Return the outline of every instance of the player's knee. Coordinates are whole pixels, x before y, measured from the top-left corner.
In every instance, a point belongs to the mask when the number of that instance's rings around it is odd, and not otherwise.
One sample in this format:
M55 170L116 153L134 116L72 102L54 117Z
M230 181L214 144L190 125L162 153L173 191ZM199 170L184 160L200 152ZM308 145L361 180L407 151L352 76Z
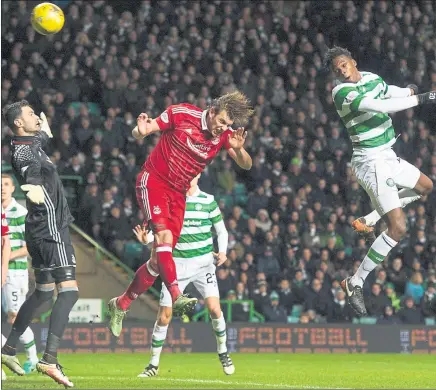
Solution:
M45 284L47 285L37 283L35 289L33 293L38 301L41 302L46 302L52 300L54 293L54 284Z
M390 224L388 231L388 235L398 242L399 241L405 236L407 231L406 222L404 218L402 218Z
M427 195L431 193L433 190L434 186L433 181L429 178L427 176L427 180L425 182L425 186L423 190L423 195Z
M426 195L430 194L433 190L434 186L433 181L427 176L421 173L421 175L417 184L415 187L415 191L422 195Z
M8 312L8 321L10 324L14 324L15 320L16 320L17 314L16 312Z
M66 285L62 286L62 287L58 286L58 300L61 299L65 305L72 308L77 301L79 297L78 287L76 286L64 286Z
M159 311L158 320L158 325L161 326L165 326L169 325L170 322L172 317L172 308L168 307L161 307Z

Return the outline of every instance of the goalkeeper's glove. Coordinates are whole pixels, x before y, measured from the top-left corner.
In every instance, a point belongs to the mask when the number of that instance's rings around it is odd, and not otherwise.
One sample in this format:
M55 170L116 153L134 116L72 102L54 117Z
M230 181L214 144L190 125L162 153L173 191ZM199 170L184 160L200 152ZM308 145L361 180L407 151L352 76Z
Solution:
M49 126L48 121L43 111L40 115L41 121L41 131L45 132L48 136L49 138L53 138L53 135Z
M25 192L27 192L26 195L29 200L33 203L40 204L44 203L44 193L43 189L41 185L36 185L26 184L21 186L21 189Z
M436 91L432 91L430 92L429 92L417 95L418 102L421 106L421 104L426 104L430 103L432 104L436 104Z

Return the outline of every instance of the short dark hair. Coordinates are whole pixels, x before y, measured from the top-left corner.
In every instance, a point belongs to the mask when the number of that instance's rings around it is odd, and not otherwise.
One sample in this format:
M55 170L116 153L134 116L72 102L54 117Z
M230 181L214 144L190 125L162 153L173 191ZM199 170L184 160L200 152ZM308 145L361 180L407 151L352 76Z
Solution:
M22 101L15 102L4 107L2 111L4 117L7 123L7 124L14 133L16 129L16 126L14 122L22 113L22 108L31 105L25 100L20 100Z
M353 58L350 51L348 49L337 46L331 47L333 48L328 49L324 56L324 66L328 69L330 69L333 61L336 58L343 55L344 56L351 58Z

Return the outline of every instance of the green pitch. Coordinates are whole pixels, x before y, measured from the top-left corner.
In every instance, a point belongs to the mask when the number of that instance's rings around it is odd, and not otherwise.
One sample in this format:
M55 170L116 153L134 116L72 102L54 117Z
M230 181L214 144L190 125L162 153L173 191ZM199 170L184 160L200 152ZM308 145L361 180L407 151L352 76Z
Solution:
M307 388L436 388L436 355L384 355L374 354L360 355L352 354L348 355L268 354L232 354L236 370L235 374L228 377L223 373L216 354L162 354L159 376L154 378L136 378L148 361L148 355L136 354L83 354L61 355L61 361L65 368L65 373L75 383L75 388L90 389L130 389L139 388L144 389L227 388L271 388L278 389ZM5 368L8 377L1 388L8 389L37 389L62 388L49 378L36 373L23 377L16 377Z

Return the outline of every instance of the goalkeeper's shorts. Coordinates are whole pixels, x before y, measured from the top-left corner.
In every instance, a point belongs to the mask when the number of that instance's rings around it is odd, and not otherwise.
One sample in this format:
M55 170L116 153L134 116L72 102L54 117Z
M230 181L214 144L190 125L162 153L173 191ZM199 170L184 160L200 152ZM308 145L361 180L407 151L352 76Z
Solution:
M53 238L36 240L27 240L27 248L29 253L32 258L32 268L43 271L49 271L57 268L66 267L76 267L76 261L74 249L71 240L69 228L67 227L58 231Z

